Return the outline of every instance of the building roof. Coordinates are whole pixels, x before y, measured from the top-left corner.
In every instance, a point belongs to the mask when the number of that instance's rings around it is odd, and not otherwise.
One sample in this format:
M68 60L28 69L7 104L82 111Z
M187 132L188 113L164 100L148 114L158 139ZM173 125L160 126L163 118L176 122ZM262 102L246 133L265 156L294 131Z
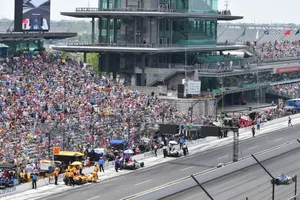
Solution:
M103 17L120 18L135 17L133 16L139 17L143 16L144 17L154 17L177 18L194 18L222 20L228 21L242 19L244 18L241 16L223 15L225 14L209 13L187 12L182 11L173 9L166 9L162 10L158 9L132 9L134 8L126 9L109 9L89 8L77 8L75 12L61 12L61 15L72 17L81 18L94 18Z
M143 45L128 45L106 44L96 44L94 45L75 45L57 46L53 47L53 49L62 51L73 52L86 52L88 53L93 52L97 53L98 52L120 52L127 53L125 52L136 53L166 53L170 52L171 53L188 51L189 52L197 52L216 51L231 50L244 49L248 47L244 45L216 45L182 46L177 46L155 45L149 45L151 44Z
M48 39L64 39L77 36L77 33L73 33L51 32L24 32L26 33L20 32L13 32L9 33L3 32L4 33L0 33L0 41L12 41L25 40L29 40Z

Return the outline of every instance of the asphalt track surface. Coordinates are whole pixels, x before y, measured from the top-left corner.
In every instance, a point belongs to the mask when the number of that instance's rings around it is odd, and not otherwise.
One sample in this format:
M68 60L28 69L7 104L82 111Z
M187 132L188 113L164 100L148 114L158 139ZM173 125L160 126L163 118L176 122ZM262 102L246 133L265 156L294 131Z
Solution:
M221 162L225 163L231 161L233 150L232 145L228 145L220 148L196 154L183 158L176 159L153 167L142 169L126 175L117 177L113 179L103 181L98 184L90 185L86 187L79 188L55 195L41 198L40 200L62 200L60 199L69 200L94 200L98 199L113 200L121 199L131 195L133 195L176 180L182 178L204 171L217 166L217 164ZM300 125L291 127L257 136L240 142L240 157L246 157L250 155L296 139L300 137L299 131Z
M272 190L271 177L257 164L255 165L222 177L207 183L203 184L203 186L212 197L215 200L245 200L247 196L249 200L267 200L272 198ZM273 176L276 177L283 173L290 176L298 175L300 180L300 149L298 149L293 151L271 159L262 163ZM196 200L194 199L208 200L208 197L200 187L195 187L180 193L176 194L164 199L165 200ZM295 183L290 183L292 184L275 186L275 200L287 200L294 196L295 187ZM297 187L297 188L299 192L299 187Z

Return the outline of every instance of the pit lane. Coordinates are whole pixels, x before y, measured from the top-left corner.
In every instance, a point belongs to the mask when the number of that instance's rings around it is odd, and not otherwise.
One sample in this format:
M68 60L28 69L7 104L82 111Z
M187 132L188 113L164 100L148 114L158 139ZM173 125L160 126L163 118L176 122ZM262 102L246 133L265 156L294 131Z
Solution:
M227 162L232 160L232 144L224 147L206 152L193 155L192 156L180 159L176 159L170 162L159 165L155 167L138 170L130 174L118 177L112 180L108 180L97 184L63 193L48 197L41 198L41 200L49 200L64 199L68 200L79 199L88 199L96 197L111 200L120 199L173 181L189 176L192 174L207 170L221 162ZM259 136L244 141L240 143L240 156L245 157L261 151L284 143L293 140L299 136L297 130L299 126L292 127ZM144 166L148 166L146 162Z

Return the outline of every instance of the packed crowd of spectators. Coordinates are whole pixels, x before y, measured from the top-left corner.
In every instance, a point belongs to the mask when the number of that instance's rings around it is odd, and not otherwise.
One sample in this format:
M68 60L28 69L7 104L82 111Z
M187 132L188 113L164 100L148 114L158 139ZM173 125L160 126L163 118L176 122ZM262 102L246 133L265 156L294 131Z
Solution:
M247 42L247 45L251 47L261 58L262 59L282 59L299 57L300 55L300 41L294 41L282 40L284 41L266 42L258 42L260 43L252 42Z
M0 170L0 186L1 190L3 188L12 187L14 184L14 180L16 177L15 171L11 170L10 170L4 169L6 170Z
M273 85L271 89L277 94L281 96L284 96L290 98L300 98L300 83L298 82L299 83L287 84L274 86Z
M261 72L263 73L259 73L257 78L257 74L246 74L237 76L225 77L224 80L224 87L238 87L240 88L249 86L254 84L261 83L259 84L266 83L271 83L283 81L286 81L300 78L300 72L285 73L279 74L273 74L269 72ZM222 87L220 81L218 87Z
M61 149L79 151L83 152L93 144L93 148L100 147L110 150L108 139L127 139L131 148L137 146L142 142L141 138L151 138L158 128L158 123L166 123L189 124L188 114L183 114L176 111L175 107L159 99L155 94L149 95L139 91L134 91L124 86L124 80L120 79L114 81L107 77L100 77L87 69L81 61L68 58L62 58L58 53L50 54L43 52L39 54L23 54L6 65L1 66L0 73L0 163L7 163L13 161L25 166L38 160L46 158L49 145L49 135L51 144L61 146ZM194 116L194 123L201 124L203 120Z

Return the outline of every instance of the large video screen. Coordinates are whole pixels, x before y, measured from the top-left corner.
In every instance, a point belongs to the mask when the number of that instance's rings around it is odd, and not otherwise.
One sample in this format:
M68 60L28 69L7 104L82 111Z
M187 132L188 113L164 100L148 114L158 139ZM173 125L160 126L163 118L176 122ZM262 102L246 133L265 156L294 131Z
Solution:
M50 0L23 0L23 9L22 30L24 31L49 31L50 29Z

